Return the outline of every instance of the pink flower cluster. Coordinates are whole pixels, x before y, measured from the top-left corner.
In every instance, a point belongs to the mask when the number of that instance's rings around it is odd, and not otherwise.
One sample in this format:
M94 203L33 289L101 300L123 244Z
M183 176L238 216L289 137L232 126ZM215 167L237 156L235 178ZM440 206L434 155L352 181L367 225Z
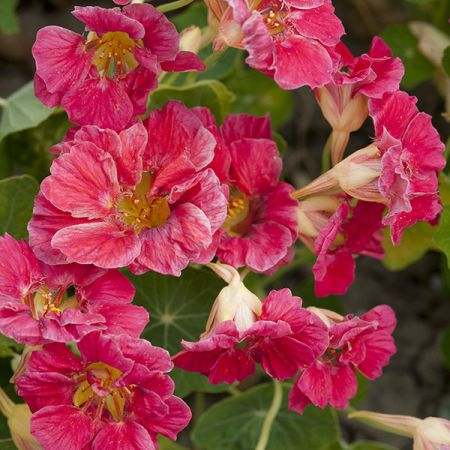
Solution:
M392 334L397 320L389 306L380 306L359 317L302 306L302 300L286 289L271 292L263 302L245 287L241 279L248 270L269 275L292 259L297 238L318 256L313 268L317 296L345 293L354 278L356 255L384 258L381 229L390 225L393 243L399 243L404 229L419 221L435 221L441 209L437 192L437 174L444 164L442 144L427 115L416 110L415 99L398 90L404 66L378 37L367 54L354 58L340 41L344 31L330 0L207 0L212 28L216 30L215 50L229 46L246 49L248 65L274 78L283 89L310 86L331 128L331 169L298 191L281 179L282 163L267 116L231 115L219 126L208 108L189 108L174 100L146 116L148 96L165 72L202 71L205 65L196 54L180 50L179 35L167 18L153 6L114 0L124 8L76 7L72 14L86 26L83 36L58 27L43 27L32 50L36 61L35 93L46 106L62 105L75 127L50 151L56 155L47 178L42 182L28 229L30 243L0 236L0 332L28 346L15 384L32 411L31 431L44 449L97 450L108 448L158 449L158 434L174 440L192 417L187 405L174 395L174 385L167 373L175 366L206 375L211 383L242 381L254 373L257 363L268 376L281 381L296 377L290 396L290 408L301 413L308 404L345 408L357 389L356 372L370 379L378 378L395 350ZM134 288L118 268L141 274L150 271L177 276L191 263L207 265L228 283L215 300L205 332L197 342L182 341L183 350L171 359L167 352L139 338L149 319L146 309L133 305ZM350 133L360 128L369 115L374 122L375 140L368 146L343 159Z
M206 375L211 383L242 381L255 372L255 363L259 363L264 371L270 376L281 381L291 378L299 374L290 395L290 408L301 413L309 402L322 408L328 405L341 409L348 407L348 401L355 396L357 389L356 370L370 380L378 378L396 350L392 336L396 323L395 315L392 309L386 305L377 307L365 314L361 318L351 315L344 317L330 311L313 308L309 310L302 307L302 300L292 295L289 288L271 292L263 302L245 288L238 275L230 266L214 267L229 283L218 296L205 331L198 342L182 342L184 350L173 358L175 365L185 370L198 372Z

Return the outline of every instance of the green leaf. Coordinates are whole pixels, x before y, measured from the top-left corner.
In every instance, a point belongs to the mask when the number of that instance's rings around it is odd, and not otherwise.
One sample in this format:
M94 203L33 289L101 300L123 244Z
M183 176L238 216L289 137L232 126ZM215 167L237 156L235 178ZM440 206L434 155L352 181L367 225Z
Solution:
M11 357L16 353L20 352L23 347L23 346L17 343L13 340L1 334L0 335L0 358L6 358Z
M186 28L193 26L197 26L201 28L207 26L207 9L206 5L202 2L195 2L188 7L184 9L179 13L171 17L171 21L177 28L178 32L182 32Z
M396 448L391 446L390 445L378 442L370 441L360 441L351 445L348 449L349 450L396 450Z
M150 322L143 333L143 337L158 346L165 348L172 354L178 352L182 348L180 344L181 340L197 341L200 335L204 330L211 306L223 286L223 282L210 271L186 268L180 278L149 272L141 276L128 275L136 289L135 303L144 307L150 312Z
M160 108L170 100L180 100L188 107L204 106L210 108L218 121L221 122L224 120L230 109L231 102L234 101L234 96L227 88L224 84L216 80L204 80L185 86L171 86L162 84L151 94L150 101L151 109Z
M161 436L160 438L159 436L159 450L187 450L187 448L179 445L177 443L170 440L166 438Z
M441 351L444 361L450 371L450 327L448 327L443 334L440 339L440 345Z
M0 442L0 449L3 450L17 450L17 448L12 439L1 439ZM174 450L176 450L175 448Z
M40 124L52 114L54 110L46 107L37 100L34 94L34 89L33 82L29 82L6 99L3 107L2 116L0 122L0 140L12 133L34 127Z
M413 87L423 81L432 78L435 72L435 68L427 58L421 54L418 48L418 40L409 29L407 24L401 25L394 25L387 27L382 34L382 38L387 42L392 49L394 55L401 58L405 67L405 75L402 81L402 86L408 89Z
M191 436L196 446L203 450L245 450L254 449L257 443L265 417L271 405L273 397L273 384L262 384L238 396L223 400L215 404L200 416ZM329 410L323 410L313 407L308 407L303 415L287 410L287 395L289 386L283 386L284 393L282 406L272 425L269 441L266 450L327 450L333 442L337 441L338 435L337 425L333 413Z
M450 205L444 206L443 210L437 230L433 239L434 244L445 254L447 258L447 262L450 268Z
M16 13L16 9L18 5L19 0L1 0L0 5L0 33L12 34L20 32L20 28L18 18Z
M207 377L195 372L189 372L174 368L170 374L171 377L175 383L176 387L175 391L175 395L183 398L192 393L192 392L215 393L223 392L229 389L229 385L223 383L219 384L212 384L208 381Z
M442 65L445 71L450 78L450 46L449 46L445 49L442 61Z
M207 69L198 76L198 80L212 79L221 80L230 76L237 68L242 57L242 51L232 48L228 48L221 54L217 54L217 61L211 64L211 67ZM207 48L198 55L205 61L212 53L211 48Z
M439 175L439 192L442 204L445 206L450 205L450 177L442 172ZM447 143L447 147L450 151L450 138Z
M27 175L23 175L0 180L0 236L7 232L18 239L27 237L27 224L31 217L34 201L34 197L38 194L39 186L35 179Z
M385 256L383 263L390 271L400 271L417 261L428 251L434 248L433 241L433 236L437 233L437 228L425 222L420 222L406 229L403 235L400 245L394 245L391 240L388 227L384 231L384 236L383 245L385 252Z
M278 129L290 119L292 115L294 105L291 92L282 89L270 78L265 75L255 71L244 68L227 81L227 85L231 91L235 94L237 100L233 103L231 112L236 113L240 113L244 111L248 114L263 115L269 112L273 128Z

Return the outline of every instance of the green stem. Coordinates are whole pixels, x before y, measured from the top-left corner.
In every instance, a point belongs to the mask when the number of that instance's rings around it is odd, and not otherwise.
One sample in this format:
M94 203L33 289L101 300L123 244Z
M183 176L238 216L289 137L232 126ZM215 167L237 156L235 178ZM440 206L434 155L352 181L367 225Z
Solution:
M0 389L0 411L4 416L9 417L11 414L14 407L14 404L10 399L6 393L1 387Z
M330 168L331 149L332 141L332 133L331 133L327 140L323 149L322 156L322 173L323 173L327 172Z
M165 13L173 11L179 9L192 3L195 0L178 0L173 2L161 5L157 8L160 12Z
M272 403L267 413L263 424L258 442L254 450L266 450L269 439L272 426L275 419L280 409L282 402L282 397L283 392L281 383L273 379L274 387L274 394L273 398Z

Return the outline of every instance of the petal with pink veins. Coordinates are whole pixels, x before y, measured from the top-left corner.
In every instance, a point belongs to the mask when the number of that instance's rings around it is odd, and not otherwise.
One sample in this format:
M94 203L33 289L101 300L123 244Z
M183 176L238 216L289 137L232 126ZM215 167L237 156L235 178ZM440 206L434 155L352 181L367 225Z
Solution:
M93 264L99 267L112 269L113 268L125 267L129 265L138 257L141 252L141 242L137 236L132 231L128 232L120 229L114 223L98 222L84 223L77 225L67 227L60 230L52 237L51 245L62 252L70 262L76 262L80 264Z
M55 206L60 209L71 213L73 217L81 217L89 219L101 218L110 213L120 193L115 164L111 156L93 144L86 142L75 144L70 152L62 155L54 161L51 167L51 175L42 182L41 189L45 197Z

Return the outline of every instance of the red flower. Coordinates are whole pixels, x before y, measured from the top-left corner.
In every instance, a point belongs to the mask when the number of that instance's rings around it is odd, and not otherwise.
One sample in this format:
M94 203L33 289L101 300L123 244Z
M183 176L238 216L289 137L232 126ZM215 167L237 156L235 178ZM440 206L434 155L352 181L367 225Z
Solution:
M311 403L321 408L329 405L340 410L346 408L350 399L357 393L357 385L356 370L368 379L373 380L381 376L383 367L387 365L396 348L391 335L396 325L395 314L389 306L383 304L373 309L359 318L351 315L339 318L335 313L331 315L322 310L316 310L323 320L329 324L330 345L324 354L310 367L303 371L297 380L290 394L289 401L289 408L302 414L306 406Z
M170 102L160 111L153 111L148 121L148 131L140 123L118 134L111 130L103 130L96 127L85 127L76 132L74 140L62 146L64 153L52 163L50 176L43 181L29 228L31 245L39 257L50 263L76 262L106 268L129 267L136 273L153 270L166 274L177 275L206 248L211 244L213 235L222 224L226 215L226 200L219 181L211 169L202 170L212 161L215 143L213 135L205 129L198 118L178 102Z
M55 26L45 27L39 31L33 49L33 55L36 61L35 94L46 105L51 107L61 104L68 114L71 121L83 125L97 125L101 127L120 130L128 126L135 117L145 113L148 93L157 87L157 77L161 70L174 71L203 70L204 65L194 53L179 51L179 37L174 26L153 6L146 4L135 4L122 8L105 9L98 7L76 7L72 14L86 25L87 34L86 38L71 31Z
M178 434L188 423L191 417L190 409L182 400L173 395L174 384L166 373L173 368L168 352L163 349L153 346L147 341L126 336L105 336L95 332L83 338L78 344L81 357L76 356L63 344L48 344L42 350L33 352L28 363L26 373L16 380L19 392L28 404L33 414L31 421L31 432L45 450L58 448L70 450L115 448L158 449L157 435L161 434L175 441Z
M223 4L208 0L207 2L215 15L222 11L219 27L219 36L215 44L217 49L224 44L247 50L249 54L246 61L250 66L271 76L283 89L293 89L306 85L312 88L322 86L331 81L333 74L336 70L338 56L334 49L344 32L342 24L335 14L330 0L260 0L251 2L246 0L226 0L230 8L224 10Z
M229 266L219 265L218 268L224 268L232 274L229 278L224 277L230 284L222 290L213 307L206 331L198 342L181 342L185 350L177 354L173 359L176 366L184 370L198 372L206 375L211 383L242 381L254 372L255 363L260 363L263 369L271 376L279 380L283 380L293 377L298 371L312 364L316 358L322 354L328 344L326 327L315 315L302 308L301 298L292 296L289 289L271 292L262 304L256 296L246 289L240 280L237 272Z
M383 220L383 225L391 226L391 237L394 244L399 244L404 229L420 221L434 222L442 209L438 193L438 172L444 168L446 163L442 154L445 148L437 132L432 125L430 116L417 110L416 103L417 99L401 91L391 94L385 94L381 100L370 99L369 104L369 111L375 125L376 137L374 143L363 149L356 151L305 187L295 192L292 196L299 198L318 194L337 193L341 192L360 200L384 204L388 211Z
M138 338L148 321L148 314L143 307L131 305L134 294L134 288L125 276L114 270L103 270L90 265L82 266L74 264L51 266L37 260L32 251L25 241L16 241L7 234L0 239L0 247L4 260L0 265L0 329L1 333L21 343L35 345L51 342L63 342L78 341L88 333L101 329L111 334L124 333Z
M216 137L217 143L214 159L210 166L229 189L228 215L221 229L216 235L212 245L199 261L208 262L215 254L219 260L236 268L246 266L255 271L262 272L270 271L289 260L290 251L297 238L296 203L290 196L293 188L286 183L279 182L282 163L276 144L273 140L268 117L259 117L241 114L231 115L226 119L219 132L210 113L205 109L197 109L196 112Z
M340 70L335 73L332 82L315 90L316 97L326 119L333 128L332 137L332 159L335 164L341 161L349 139L350 133L359 129L368 116L368 102L370 98L381 99L386 92L394 92L398 90L400 82L404 74L404 68L400 58L393 58L390 48L379 38L375 37L372 42L369 52L358 57L354 57L343 43L339 43L336 47L336 51L341 55Z
M384 258L384 251L382 245L382 217L384 205L360 201L355 206L351 205L349 199L332 196L314 196L300 202L298 208L299 236L302 241L309 249L317 254L317 260L313 267L315 282L315 293L319 298L333 294L341 295L345 293L354 280L355 268L355 256L364 255L379 259Z

